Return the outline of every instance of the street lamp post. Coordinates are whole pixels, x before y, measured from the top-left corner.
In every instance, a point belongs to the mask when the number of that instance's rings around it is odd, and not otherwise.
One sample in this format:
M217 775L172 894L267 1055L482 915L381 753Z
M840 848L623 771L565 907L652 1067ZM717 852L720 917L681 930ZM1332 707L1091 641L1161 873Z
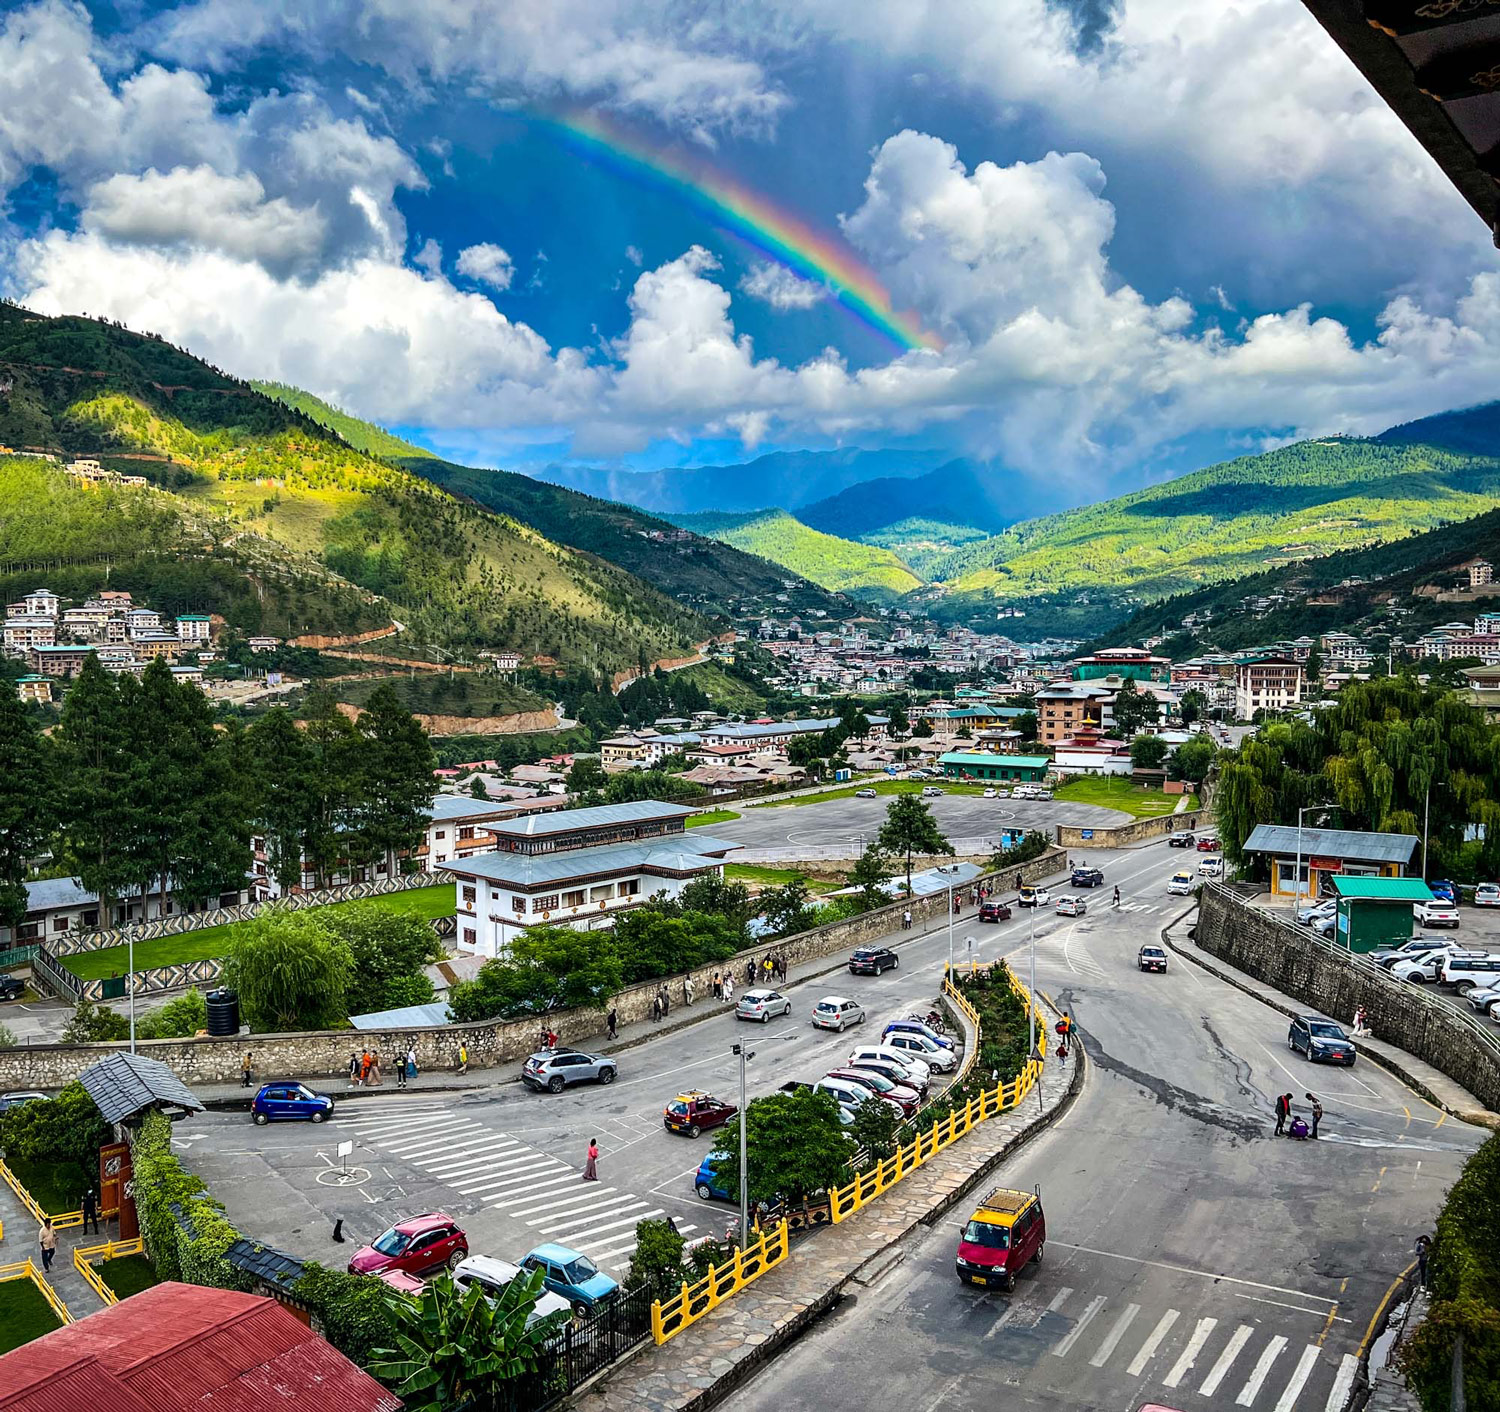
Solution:
M1302 820L1306 813L1325 810L1333 806L1319 805L1300 807L1297 812L1297 833L1295 883L1294 920L1303 897L1302 862Z
M732 1050L739 1058L739 1165L740 1249L748 1247L748 1189L746 1121L747 1099L747 1083L746 1066L754 1054L743 1045L736 1042Z
M128 1003L130 1038L130 1054L136 1055L136 1027L135 1004L134 967L133 928L127 928L128 942L127 974L126 981L129 999ZM144 915L144 905L142 909Z
M1029 1055L1035 1055L1037 1051L1036 1020L1035 997L1036 999L1034 927L1036 908L1035 904L1029 909L1028 950L1029 955L1028 972L1028 985L1030 1000L1028 1008L1029 1030Z

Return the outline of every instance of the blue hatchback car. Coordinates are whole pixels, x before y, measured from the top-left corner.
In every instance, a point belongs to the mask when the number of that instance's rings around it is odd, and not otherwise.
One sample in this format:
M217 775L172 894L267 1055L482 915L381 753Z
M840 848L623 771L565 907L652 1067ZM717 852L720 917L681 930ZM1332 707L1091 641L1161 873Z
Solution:
M319 1124L332 1114L335 1103L331 1097L316 1093L299 1083L282 1082L263 1085L253 1098L251 1111L254 1122L261 1126L273 1120L306 1120Z
M1455 884L1449 880L1431 880L1428 884L1429 888L1437 899L1452 905L1457 905L1458 898Z
M597 1306L612 1298L619 1291L619 1285L614 1279L601 1273L591 1259L580 1252L560 1244L548 1243L536 1247L518 1262L523 1270L542 1270L546 1289L569 1300L577 1311L583 1311Z
M710 1151L704 1158L694 1178L695 1191L701 1200L735 1201L738 1197L725 1186L723 1176L718 1172L719 1154Z

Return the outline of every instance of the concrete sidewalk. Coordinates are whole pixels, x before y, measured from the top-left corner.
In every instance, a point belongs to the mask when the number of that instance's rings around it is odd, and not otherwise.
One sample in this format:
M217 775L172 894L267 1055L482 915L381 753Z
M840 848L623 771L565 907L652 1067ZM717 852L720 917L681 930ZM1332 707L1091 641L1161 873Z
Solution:
M1488 1110L1476 1097L1440 1070L1376 1036L1358 1038L1358 1049L1443 1111L1466 1122L1500 1130L1500 1115ZM1308 1006L1235 968L1200 948L1188 935L1185 917L1163 929L1163 941L1181 956L1289 1017L1308 1013ZM1341 1024L1349 1025L1350 1017L1332 1016Z

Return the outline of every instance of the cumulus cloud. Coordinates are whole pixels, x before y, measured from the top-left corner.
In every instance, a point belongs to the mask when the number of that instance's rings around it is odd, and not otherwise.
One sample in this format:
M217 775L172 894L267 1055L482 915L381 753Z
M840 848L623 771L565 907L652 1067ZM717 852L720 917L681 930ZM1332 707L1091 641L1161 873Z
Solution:
M501 247L492 243L484 242L462 249L455 266L459 274L500 291L508 290L514 277L514 264L509 254Z
M803 279L783 267L769 263L756 263L741 280L738 286L743 293L767 303L775 310L782 312L813 307L827 297L827 290L815 282Z

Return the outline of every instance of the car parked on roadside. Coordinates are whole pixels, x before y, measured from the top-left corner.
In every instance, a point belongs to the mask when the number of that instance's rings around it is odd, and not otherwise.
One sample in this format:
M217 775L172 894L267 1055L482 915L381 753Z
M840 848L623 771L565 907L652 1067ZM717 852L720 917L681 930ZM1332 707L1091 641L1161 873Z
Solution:
M452 1271L453 1284L462 1292L474 1285L478 1286L491 1303L498 1301L507 1286L522 1273L519 1267L506 1261L486 1256L470 1256L458 1264ZM526 1320L528 1329L546 1319L560 1323L572 1318L572 1306L569 1300L544 1288L537 1298L533 1310Z
M1090 888L1102 886L1105 880L1103 871L1096 867L1075 867L1071 874L1071 886L1082 888Z
M906 1115L901 1105L893 1099L877 1093L871 1087L843 1077L829 1074L814 1085L814 1091L830 1094L840 1105L853 1111L858 1109L860 1104L867 1101L883 1101L902 1118Z
M855 798L874 798L878 797L878 792L873 788L862 788L855 792Z
M930 785L924 787L921 792L921 797L926 798L943 797L945 792L942 788Z
M1438 900L1457 906L1458 902L1458 892L1456 884L1450 880L1441 879L1429 881L1428 885L1429 889Z
M814 1004L811 1016L813 1027L841 1032L850 1025L863 1023L866 1018L866 1011L859 1003L845 997L835 996L825 996Z
M1389 970L1398 961L1420 958L1433 950L1463 950L1455 939L1446 938L1418 936L1393 947L1379 947L1366 954L1367 959Z
M735 1020L757 1020L765 1024L775 1015L791 1015L792 1002L777 991L759 988L747 991L736 1001Z
M446 1212L430 1212L396 1223L368 1245L358 1249L348 1262L347 1269L350 1274L379 1274L387 1270L396 1269L416 1277L445 1266L455 1267L469 1254L466 1234Z
M1477 907L1500 907L1500 883L1487 882L1476 885L1472 904Z
M1415 922L1421 926L1458 928L1461 924L1458 908L1453 903L1434 899L1432 902L1418 902L1413 905L1413 914Z
M40 1091L11 1091L0 1094L0 1115L31 1102L45 1100L49 1096Z
M425 1280L408 1274L402 1270L394 1268L381 1271L375 1278L392 1289L411 1298L419 1298L425 1288Z
M924 1092L930 1085L933 1067L921 1054L909 1049L902 1049L884 1044L857 1046L848 1057L848 1064L855 1067L866 1061L887 1062L897 1066L911 1077L899 1081L910 1082Z
M1397 960L1389 968L1391 975L1396 979L1417 984L1435 983L1439 980L1448 961L1455 958L1478 959L1487 956L1488 952L1468 950L1457 947L1439 947Z
M1010 920L1013 914L1008 904L992 898L984 900L980 905L978 917L981 923L997 923L1003 921Z
M1302 1052L1310 1061L1340 1063L1351 1066L1356 1062L1355 1046L1339 1025L1332 1021L1316 1015L1295 1016L1290 1025L1288 1037L1289 1048L1295 1052Z
M953 1051L918 1033L893 1030L889 1026L881 1039L881 1044L902 1055L909 1054L927 1064L929 1068L944 1072L955 1070L959 1061Z
M1054 910L1055 915L1076 917L1084 915L1088 909L1084 899L1066 895L1057 899Z
M867 1071L880 1075L896 1086L911 1089L924 1099L929 1085L927 1080L918 1078L912 1071L898 1061L877 1056L849 1060L844 1066L846 1070Z
M1492 987L1500 984L1500 956L1490 954L1478 955L1466 955L1460 952L1450 952L1445 955L1439 974L1440 981L1445 985L1454 987L1461 996L1474 988Z
M840 1080L863 1087L873 1095L895 1103L900 1109L904 1117L911 1117L920 1106L920 1095L917 1090L906 1085L896 1083L867 1069L840 1068L828 1072L827 1079Z
M669 1131L681 1133L695 1139L704 1131L721 1126L735 1116L738 1111L737 1107L721 1100L706 1092L694 1090L679 1094L665 1105L663 1112L664 1127Z
M723 1154L711 1150L704 1157L694 1177L694 1188L698 1197L703 1201L716 1200L730 1202L737 1201L737 1193L730 1190L725 1184L719 1168L723 1161Z
M1138 954L1138 969L1144 971L1159 972L1166 973L1168 964L1168 959L1165 950L1157 945L1148 944L1140 947Z
M982 797L986 799L992 799L996 798L998 793L997 790L992 787L987 787L983 792Z
M1296 918L1299 923L1306 925L1310 924L1319 917L1330 914L1336 911L1337 899L1331 898L1310 901L1298 907L1296 914Z
M565 1087L576 1083L594 1081L604 1085L612 1084L617 1075L617 1063L613 1058L567 1049L535 1052L526 1060L520 1075L522 1082L534 1090L561 1093Z
M330 1096L319 1094L299 1083L282 1082L262 1085L252 1100L251 1115L257 1125L266 1125L269 1121L302 1120L320 1123L333 1114L335 1102Z
M1220 843L1218 837L1211 835L1202 835L1197 838L1195 846L1197 851L1215 853L1220 850Z
M26 990L25 982L18 977L7 974L0 976L0 1001L20 1000L24 995Z
M581 1252L560 1244L548 1243L536 1247L519 1261L522 1270L542 1270L545 1289L569 1301L576 1314L581 1314L608 1301L618 1293L619 1286L616 1281L600 1272L594 1262Z
M899 968L899 957L891 948L863 946L857 948L851 953L848 963L848 968L851 974L862 975L879 975L886 970Z
M1190 832L1170 834L1166 842L1170 848L1194 848L1196 843L1195 835Z
M1488 985L1473 985L1466 990L1463 997L1470 1007L1478 1013L1492 1014L1496 1005L1500 1003L1500 982Z
M956 1047L952 1039L935 1031L923 1021L903 1018L888 1023L883 1033L883 1042L893 1034L902 1033L914 1034L947 1051L953 1051Z

